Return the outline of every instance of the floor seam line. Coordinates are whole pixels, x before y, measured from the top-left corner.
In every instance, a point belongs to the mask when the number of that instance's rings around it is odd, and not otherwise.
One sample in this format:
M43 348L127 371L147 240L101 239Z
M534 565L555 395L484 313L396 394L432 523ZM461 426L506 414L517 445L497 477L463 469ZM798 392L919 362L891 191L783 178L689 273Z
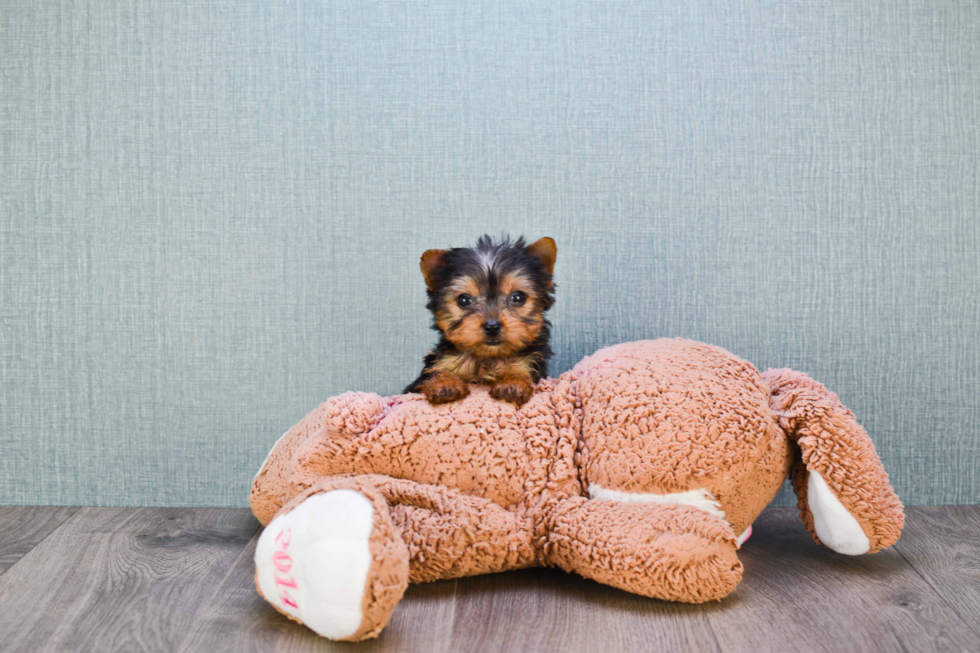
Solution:
M455 618L456 610L457 594L459 578L454 579L454 584L452 598L451 614L449 619L450 623L450 631L449 636L447 639L447 653L452 651L453 637L455 630Z
M74 508L72 513L40 540L36 543L25 553L6 569L0 572L0 577L1 577L16 566L40 545L55 533L62 529L67 524L74 519L77 514L82 510L83 506L68 506L68 508Z
M703 604L700 606L702 616L703 616L709 631L712 635L712 638L716 646L716 650L720 653L725 650L720 644L717 633L715 631L708 613Z
M262 528L261 524L257 524L253 532L239 553L229 566L227 570L218 583L216 583L214 592L210 595L197 612L187 628L187 632L184 638L175 649L178 653L182 653L185 649L188 639L193 632L194 628L207 608L212 604L219 592L230 575L236 568L242 556L246 554L249 546L258 535Z
M947 601L946 597L934 586L930 579L923 575L901 550L899 542L892 546L899 555L913 570L919 578L923 580L926 584L939 598L942 604L948 607L967 627L970 630L980 636L980 630L970 626L970 621L965 619L956 607Z

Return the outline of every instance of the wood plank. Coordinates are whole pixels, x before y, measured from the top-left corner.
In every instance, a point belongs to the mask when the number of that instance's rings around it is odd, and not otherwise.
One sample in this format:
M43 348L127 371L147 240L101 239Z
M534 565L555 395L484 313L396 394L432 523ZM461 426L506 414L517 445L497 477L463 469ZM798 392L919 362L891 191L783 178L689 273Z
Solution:
M259 525L247 509L124 509L84 508L77 511L58 530L35 547L0 578L0 651L174 651L184 639L198 611L207 603Z
M720 603L694 607L645 599L555 570L531 570L412 586L380 638L357 646L358 651L549 651L690 650L777 651L976 650L980 608L980 507L911 508L903 539L892 549L872 556L846 557L815 545L803 529L793 508L769 508L756 523L754 535L739 554L747 568L738 592ZM252 558L259 528L247 510L155 509L79 509L0 508L0 549L22 557L0 577L0 651L78 650L203 651L351 651L351 645L327 641L276 612L254 592Z
M621 591L556 569L534 569L462 579L458 588L451 651L540 652L547 651L613 653L620 651L672 651L679 650L720 651L702 606L658 601Z
M0 576L79 509L75 507L0 506Z
M980 506L908 507L906 524L901 538L895 547L910 564L956 613L980 636Z
M303 626L287 619L257 594L254 582L254 554L258 533L242 553L208 605L201 611L181 649L181 653L239 653L353 651L349 643L330 642ZM396 608L391 620L378 639L357 644L358 653L414 652L429 653L449 650L456 580L410 586L405 596Z
M797 510L790 508L769 508L756 521L753 535L739 554L746 568L743 581L734 595L707 608L707 616L718 638L727 650L794 652L814 651L835 652L977 650L976 634L913 569L895 548L872 555L852 557L838 554L814 543L799 521Z

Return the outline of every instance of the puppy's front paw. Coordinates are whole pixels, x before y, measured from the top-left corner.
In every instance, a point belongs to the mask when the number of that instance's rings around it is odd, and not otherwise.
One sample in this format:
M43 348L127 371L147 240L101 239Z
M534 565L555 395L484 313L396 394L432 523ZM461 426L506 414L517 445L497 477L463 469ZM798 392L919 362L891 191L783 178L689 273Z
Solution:
M495 399L512 403L517 407L521 406L529 400L533 394L534 390L534 385L530 378L525 376L503 377L491 387L490 394Z
M469 388L466 383L453 374L443 373L438 373L423 383L422 388L422 392L430 403L435 405L452 402L465 398L469 393Z

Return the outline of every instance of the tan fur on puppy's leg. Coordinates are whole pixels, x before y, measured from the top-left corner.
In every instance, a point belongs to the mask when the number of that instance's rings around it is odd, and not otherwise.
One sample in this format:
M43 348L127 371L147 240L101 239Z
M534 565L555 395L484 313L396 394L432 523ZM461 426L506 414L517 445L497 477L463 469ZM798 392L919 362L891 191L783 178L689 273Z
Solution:
M495 399L509 402L519 407L526 403L534 393L534 384L529 375L509 375L501 378L495 382L491 388L490 394Z
M454 402L464 398L469 394L469 388L457 375L447 372L438 372L422 384L422 392L431 404L438 404Z

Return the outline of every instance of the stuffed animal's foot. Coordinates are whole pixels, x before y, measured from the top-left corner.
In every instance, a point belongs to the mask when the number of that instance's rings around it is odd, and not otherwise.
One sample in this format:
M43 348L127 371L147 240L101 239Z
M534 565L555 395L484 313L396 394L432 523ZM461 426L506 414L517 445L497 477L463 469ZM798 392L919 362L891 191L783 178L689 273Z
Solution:
M355 641L377 636L407 587L408 575L408 553L404 542L394 530L383 499L372 489L338 479L329 484L340 488L323 491L318 485L288 504L263 532L256 547L256 582L259 593L279 611L330 639Z
M868 552L871 547L870 540L857 520L837 498L818 471L808 473L807 486L807 505L812 517L813 529L821 542L836 552L848 555L860 555Z

